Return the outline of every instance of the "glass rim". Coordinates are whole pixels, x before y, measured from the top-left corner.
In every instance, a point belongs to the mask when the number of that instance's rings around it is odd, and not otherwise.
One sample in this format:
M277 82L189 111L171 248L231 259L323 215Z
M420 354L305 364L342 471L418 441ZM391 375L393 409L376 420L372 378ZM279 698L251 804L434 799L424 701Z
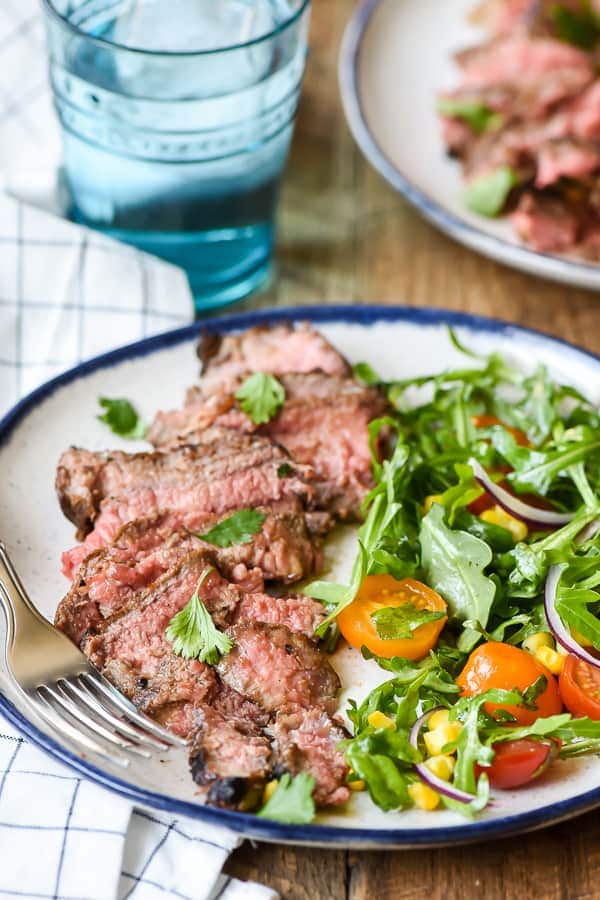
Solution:
M133 47L89 34L63 16L56 8L53 0L42 0L43 6L50 17L57 21L59 25L69 31L75 36L82 38L102 47L132 53L155 57L166 57L177 58L203 56L207 56L231 52L253 47L270 40L287 29L297 21L309 5L312 0L303 0L297 10L287 19L268 32L250 40L217 48L201 50L184 50L180 51L166 50L155 50L138 47Z

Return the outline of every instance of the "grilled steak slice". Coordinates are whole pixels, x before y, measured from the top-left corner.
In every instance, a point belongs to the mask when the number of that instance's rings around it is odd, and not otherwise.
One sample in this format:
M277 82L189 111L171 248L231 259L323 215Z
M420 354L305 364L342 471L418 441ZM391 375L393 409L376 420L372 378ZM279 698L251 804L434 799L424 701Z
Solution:
M337 705L336 696L340 687L339 679L326 657L315 644L303 635L293 633L285 626L256 622L235 625L229 632L234 642L231 652L220 660L217 670L223 682L270 713L274 713L283 708L294 706L306 708L321 707L330 713L334 712Z
M218 550L186 532L167 533L163 529L163 516L135 521L123 527L112 544L89 555L83 563L71 588L59 605L55 617L55 625L60 628L78 645L103 629L105 623L146 602L154 582L183 560L192 551L204 550L207 562L220 563ZM275 624L282 624L311 638L324 616L322 605L302 595L281 597L271 597L261 592L262 580L252 584L253 592L246 593L247 585L227 585L229 603L227 621L263 621Z
M206 700L215 688L216 681L214 669L195 659L187 660L175 655L165 633L171 618L184 607L196 590L200 578L212 561L203 552L192 552L177 566L157 581L141 600L140 604L120 617L106 623L103 631L84 639L81 649L117 688L146 713L155 716L178 705L178 733L186 736L192 725L192 708ZM200 595L218 625L222 625L237 599L235 588L230 588L214 569L204 580L200 588Z
M116 451L111 454L96 454L71 448L61 457L57 475L57 488L63 508L78 526L80 536L94 527L83 547L68 552L63 559L63 569L70 578L88 553L112 541L122 525L142 517L164 513L170 514L169 527L173 530L184 528L197 532L241 507L268 508L280 516L270 533L263 535L263 560L267 569L274 567L267 575L291 581L310 572L319 560L310 541L304 517L304 503L313 493L306 479L312 475L312 470L292 463L284 450L265 437L216 428L201 432L193 446L181 446L165 451L131 454ZM286 477L280 477L279 469L286 463ZM93 460L95 478L89 475Z
M314 799L318 806L337 805L345 802L350 794L345 782L349 770L342 750L338 749L338 743L349 736L344 726L321 709L314 708L307 710L285 710L278 713L271 729L274 741L276 773L285 771L294 775L300 772L308 772L315 778Z
M270 742L263 729L267 721L264 711L225 686L220 685L209 706L204 704L195 711L194 732L190 757L190 767L193 779L198 784L207 788L206 798L209 803L216 806L252 808L258 802L265 781L271 773L273 756Z
M184 409L157 414L149 433L149 439L158 446L168 446L183 442L193 444L202 434L203 429L210 425L237 429L246 432L257 431L282 445L297 463L311 465L315 471L315 503L318 508L325 509L342 518L360 518L360 507L366 493L372 486L371 461L367 426L371 420L384 414L388 407L385 399L379 390L361 385L352 378L326 375L320 371L307 374L288 374L280 377L287 396L280 413L268 423L257 428L249 417L242 412L234 395L237 382L228 390L206 398L203 385L189 390Z
M201 336L197 352L203 366L202 384L205 395L213 394L219 388L227 387L245 373L260 371L278 376L289 372L304 373L319 370L332 375L346 376L351 373L349 364L329 342L307 322L294 326L285 322L268 327L255 327L238 334L221 335L208 332Z

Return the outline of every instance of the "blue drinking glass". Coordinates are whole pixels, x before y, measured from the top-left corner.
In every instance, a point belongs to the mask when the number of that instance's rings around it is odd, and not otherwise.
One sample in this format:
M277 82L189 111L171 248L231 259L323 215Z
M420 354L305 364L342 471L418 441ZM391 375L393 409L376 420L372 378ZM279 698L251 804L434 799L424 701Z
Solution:
M70 200L70 217L185 268L199 312L239 299L258 287L270 272L279 184L288 152L305 63L310 0L44 0L52 87L63 135L65 180Z

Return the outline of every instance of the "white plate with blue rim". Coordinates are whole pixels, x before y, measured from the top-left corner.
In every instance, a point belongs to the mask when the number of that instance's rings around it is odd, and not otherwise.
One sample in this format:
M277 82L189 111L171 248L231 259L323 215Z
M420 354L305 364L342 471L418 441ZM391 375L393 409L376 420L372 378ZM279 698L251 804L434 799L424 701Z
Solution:
M3 475L0 502L0 533L39 611L51 620L67 585L60 571L60 552L73 543L72 526L61 515L53 488L55 463L65 446L76 444L99 450L118 443L96 419L98 395L129 396L147 420L159 408L171 408L183 398L186 387L197 379L197 360L194 353L198 324L136 343L86 363L47 383L22 400L0 423L0 470ZM321 812L314 824L302 826L277 824L248 814L207 807L196 795L184 751L173 751L149 761L132 761L126 770L78 753L63 735L51 732L24 707L0 662L0 716L6 717L24 736L80 774L140 804L232 828L245 836L276 842L363 848L406 847L451 845L539 828L600 806L600 758L590 757L559 761L532 786L520 791L506 791L474 822L448 810L382 813L365 794L354 794L344 810ZM343 306L255 312L210 320L202 327L227 332L266 322L310 319L352 362L367 361L387 380L428 373L433 361L437 370L456 364L461 358L448 338L447 325L454 326L460 339L479 352L498 350L524 369L543 361L553 377L575 386L600 404L600 358L542 334L487 319L437 310L418 310L400 307ZM359 653L346 647L332 658L344 685L339 708L344 709L350 696L360 701L373 686L385 680L385 673L373 662L363 661ZM331 577L345 577L355 546L353 533L327 548Z
M459 164L447 157L436 109L438 94L457 83L458 73L452 57L457 50L482 41L482 31L469 22L468 15L477 4L473 0L361 0L346 28L339 61L339 75L343 106L352 132L363 153L372 166L428 220L455 240L488 257L525 272L575 286L600 290L600 265L570 257L536 252L521 241L507 219L487 219L469 211L463 203L464 185Z

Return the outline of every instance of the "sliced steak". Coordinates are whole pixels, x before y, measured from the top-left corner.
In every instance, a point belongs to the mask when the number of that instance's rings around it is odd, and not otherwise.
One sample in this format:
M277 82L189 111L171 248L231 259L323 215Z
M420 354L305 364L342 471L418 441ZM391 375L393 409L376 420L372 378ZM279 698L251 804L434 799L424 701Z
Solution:
M186 405L182 410L158 414L149 433L149 439L157 445L175 445L182 442L194 443L207 425L232 428L246 432L257 431L282 445L297 463L313 466L316 474L314 481L316 507L326 510L343 519L360 517L360 507L366 493L372 486L371 457L368 439L368 423L388 411L388 406L383 394L375 388L363 386L352 378L326 375L320 371L306 374L288 374L280 377L287 397L280 412L268 423L258 427L241 411L233 393L223 391L206 399L203 386L189 390Z
M216 806L251 808L259 801L264 783L272 772L273 754L270 742L263 730L269 719L264 711L226 686L220 684L208 707L205 703L194 712L194 733L190 756L190 768L194 782L206 788L206 801Z
M70 578L89 552L112 541L122 525L139 518L165 513L170 515L169 527L173 530L184 528L197 532L242 507L271 509L275 515L261 541L252 542L267 576L292 581L309 573L318 563L318 553L310 542L303 506L314 493L307 480L312 476L312 469L294 464L284 450L265 437L245 434L233 430L213 428L202 432L191 446L180 446L168 450L133 454L116 451L110 454L93 454L72 448L61 457L57 475L57 488L63 508L78 526L80 535L94 528L83 545L67 552L63 558L63 569ZM248 551L238 549L238 553L242 562ZM280 469L284 463L286 476L281 478ZM96 476L91 479L92 458Z
M187 660L175 655L165 633L170 621L187 603L196 590L199 580L211 562L203 552L193 552L165 575L143 597L139 605L115 620L107 621L103 630L84 640L82 648L97 668L143 711L154 716L177 709L177 732L186 737L192 724L192 709L206 700L215 689L216 679L213 668L196 660ZM218 625L222 625L237 600L235 587L230 591L216 571L211 571L201 584L200 595ZM168 727L175 727L172 721Z
M286 373L304 373L319 370L331 375L346 376L351 373L349 364L325 338L307 322L294 326L286 322L271 326L254 327L238 334L221 335L208 332L202 335L198 347L198 354L203 366L202 384L205 395L213 394L217 389L229 386L245 373L261 371L279 376Z
M540 189L553 185L562 178L583 179L600 169L600 147L589 142L569 138L543 144L540 148L537 161L537 172L535 186Z
M521 198L512 218L513 225L520 236L540 252L564 252L577 244L581 230L581 216L559 197L542 195L526 192Z
M346 802L350 793L345 781L349 770L342 750L338 748L339 743L350 736L343 726L321 709L315 708L307 710L280 711L270 729L274 740L276 774L284 771L295 775L301 772L309 772L315 779L314 799L318 806L336 805Z
M224 683L271 713L292 706L307 708L320 707L332 714L337 705L336 697L340 687L339 679L326 657L318 647L303 635L293 633L283 625L270 625L256 622L236 625L229 632L234 641L232 651L220 660L217 670Z
M154 583L183 560L193 551L203 551L207 564L219 565L219 548L214 548L187 532L170 533L161 527L162 516L131 523L123 528L112 544L89 555L80 568L72 587L60 603L55 616L55 624L79 645L104 629L106 624L132 609L146 605L155 587ZM247 584L234 586L221 579L217 584L228 596L225 623L260 620L272 624L284 624L291 629L314 639L314 632L324 617L323 605L303 595L273 597L261 592L262 581L251 586L256 590L247 593Z

